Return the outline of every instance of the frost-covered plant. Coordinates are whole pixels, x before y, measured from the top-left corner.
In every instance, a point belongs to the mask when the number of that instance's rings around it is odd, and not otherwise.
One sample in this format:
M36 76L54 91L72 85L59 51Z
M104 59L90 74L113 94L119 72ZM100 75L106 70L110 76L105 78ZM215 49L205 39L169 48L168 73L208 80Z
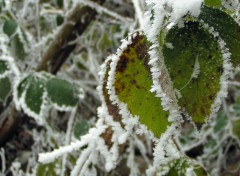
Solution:
M204 1L200 0L190 1L180 1L168 0L164 1L150 0L147 3L149 9L145 14L143 25L143 32L139 31L135 32L125 39L115 55L110 56L105 62L100 73L101 82L98 88L102 101L102 106L98 109L99 119L96 127L91 130L88 135L82 137L81 141L77 142L48 154L41 154L38 161L46 163L65 153L69 152L87 145L77 162L72 174L88 175L93 172L92 167L97 164L95 158L102 158L106 170L109 171L115 168L121 153L121 147L135 134L140 135L144 134L150 137L155 144L153 162L146 171L147 175L208 175L207 171L183 152L180 133L183 128L181 124L188 122L193 125L199 136L204 141L205 136L210 132L206 123L216 116L222 104L222 100L227 97L227 92L229 80L233 75L233 71L238 69L240 54L238 49L240 45L239 30L239 1ZM111 147L103 140L105 135L111 128ZM215 169L210 174L216 174L221 170Z
M64 175L66 163L70 164L67 168L72 168L70 176L83 175L97 175L109 173L114 174L114 170L120 163L121 159L125 161L131 175L195 175L199 176L208 175L220 175L229 148L234 145L239 149L239 116L234 109L237 99L230 103L226 102L227 94L230 83L236 83L232 80L239 69L240 57L240 29L239 12L240 6L238 0L227 1L223 0L146 0L147 11L142 19L141 1L132 0L139 23L140 29L131 33L125 38L116 53L108 57L104 62L99 73L100 78L97 90L100 96L101 105L98 109L98 118L96 124L84 135L70 143L71 129L77 111L76 105L82 92L71 84L48 73L31 71L26 74L21 73L14 59L8 59L10 55L4 44L2 64L2 78L6 79L9 74L16 74L12 78L14 83L13 96L16 108L21 109L30 116L35 118L40 124L47 124L42 120L52 106L59 110L67 110L71 111L66 135L65 146L48 153L39 154L39 162L49 165L38 165L35 169L35 174L42 173ZM95 46L91 46L94 39L94 32L89 32L90 36L86 35L82 40L87 45L79 48L81 61L77 62L83 68L85 57L89 57L92 65L97 64L92 59ZM130 19L125 18L91 1L78 1L85 6L93 8L98 12L111 16L116 20L129 22ZM203 153L198 157L192 157L189 151L200 145L204 145ZM3 42L8 43L10 38L15 33L25 38L20 29L9 33L9 29L4 31L9 37ZM136 150L140 152L146 167L143 173L137 159ZM67 153L74 155L80 153L79 157L73 157L73 161L67 162ZM9 26L12 30L13 23L4 22L3 30ZM89 71L94 72L95 67L88 66ZM59 156L63 156L62 163L59 164ZM84 124L80 123L78 128L84 128ZM103 45L97 43L97 50ZM97 75L93 73L94 78L98 79ZM154 151L151 159L152 147ZM79 54L74 56L79 58Z
M149 136L155 142L153 163L147 170L147 175L208 175L207 171L196 162L182 152L181 145L178 141L179 133L182 129L181 124L189 120L201 136L207 127L206 123L216 116L222 103L222 99L227 97L228 82L238 68L240 56L238 48L240 44L239 36L239 3L234 1L230 3L223 1L204 1L200 0L190 1L166 1L147 0L149 10L145 15L143 26L143 32L139 31L135 32L125 39L115 55L110 56L105 62L100 73L101 81L98 89L102 99L102 105L99 109L99 119L95 128L91 129L88 135L82 137L80 142L76 142L48 154L41 154L39 161L45 163L53 160L64 153L69 152L87 145L80 156L71 175L87 175L94 173L92 166L98 164L95 157L102 158L106 170L109 171L115 168L121 154L121 146L129 140L133 134ZM104 136L111 128L111 143L110 148L104 141ZM212 174L220 171L215 169Z

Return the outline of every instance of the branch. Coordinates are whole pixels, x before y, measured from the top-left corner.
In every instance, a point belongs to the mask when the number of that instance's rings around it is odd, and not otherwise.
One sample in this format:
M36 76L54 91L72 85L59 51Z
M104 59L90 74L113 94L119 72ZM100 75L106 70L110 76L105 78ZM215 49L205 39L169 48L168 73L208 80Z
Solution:
M70 43L70 42L75 40L78 36L82 34L88 26L95 18L97 14L95 10L90 7L85 6L81 7L78 3L75 7L70 13L65 22L60 29L53 42L51 43L43 57L37 69L37 71L48 71L51 73L56 74L59 69L60 69L62 65L67 59L73 50L75 49L76 45L75 43ZM105 0L94 0L92 1L99 4L103 4Z

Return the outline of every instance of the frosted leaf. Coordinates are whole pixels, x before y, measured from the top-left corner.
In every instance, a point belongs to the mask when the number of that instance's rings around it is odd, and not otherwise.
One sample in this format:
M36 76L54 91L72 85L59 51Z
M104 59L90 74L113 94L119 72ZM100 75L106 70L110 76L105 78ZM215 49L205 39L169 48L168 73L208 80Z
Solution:
M67 82L67 81L56 78L55 77L44 72L37 73L33 72L34 73L25 74L15 78L13 92L14 101L18 110L22 109L26 114L34 118L40 123L42 124L51 106L63 111L68 111L72 110L75 106L77 102L79 97L77 89Z
M178 99L178 104L187 115L191 116L194 123L196 125L200 128L205 123L209 116L211 116L217 112L211 107L218 98L218 93L222 90L221 83L222 75L224 71L222 55L221 49L216 39L204 29L201 26L198 22L186 22L184 27L178 28L178 26L172 27L166 34L165 42L169 43L174 43L174 49L170 49L166 47L163 48L164 63L165 63L169 74L172 81L174 89L179 90L182 98ZM219 108L218 104L216 107Z
M130 36L125 40L128 42L123 42L123 48L121 48L121 52L117 53L116 57L112 57L111 69L109 73L108 86L110 97L112 101L117 103L120 109L120 114L125 118L132 118L134 117L139 119L140 123L146 125L149 130L153 132L156 137L160 137L161 134L164 133L167 128L170 124L168 121L168 113L163 110L161 106L161 100L154 95L150 90L153 83L150 78L151 74L150 69L148 64L149 60L148 49L148 44L146 38L141 34L137 33L134 35ZM151 109L151 113L147 110ZM126 125L130 125L127 122Z
M235 67L239 66L240 62L239 63L240 54L240 50L238 49L240 46L240 36L239 34L240 28L239 24L235 22L233 18L225 12L218 9L207 7L208 6L203 6L202 11L198 18L200 20L210 28L215 31L214 34L215 32L214 36L217 33L220 38L221 36L222 41L221 43L229 49L229 54L231 54L231 62L233 65ZM224 40L225 44L223 42Z

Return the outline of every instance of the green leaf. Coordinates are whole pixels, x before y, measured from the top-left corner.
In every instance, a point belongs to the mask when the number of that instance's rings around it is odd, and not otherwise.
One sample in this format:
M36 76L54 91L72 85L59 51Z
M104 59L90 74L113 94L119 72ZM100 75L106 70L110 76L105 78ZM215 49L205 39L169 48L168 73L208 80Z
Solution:
M78 92L76 88L68 82L67 81L56 78L52 78L47 81L46 86L48 95L51 101L59 107L59 108L63 107L73 107L77 104L78 100Z
M0 60L0 75L1 75L8 71L9 69L9 67L7 61L3 60Z
M28 86L31 81L33 77L30 75L27 76L21 80L19 84L17 86L17 90L16 88L17 94L17 99L20 99L21 98L24 91Z
M233 120L232 123L232 134L235 136L239 143L240 145L240 119L236 119L238 120Z
M205 123L206 119L211 113L211 108L216 98L218 93L221 89L220 82L220 78L222 74L223 66L222 56L217 42L215 38L201 27L198 22L187 22L184 27L180 28L175 26L168 31L165 40L165 45L163 49L164 60L175 89L181 94L178 100L179 105L185 113L192 117L193 122L200 128ZM172 48L168 46L172 44Z
M55 163L52 163L48 164L39 164L37 168L36 175L37 176L57 176L57 175L54 169L55 169Z
M89 128L89 124L88 124L87 120L79 120L76 124L74 128L74 136L77 138L79 138L88 132Z
M144 35L137 34L132 40L132 43L125 49L121 55L116 67L115 78L114 86L116 94L121 102L127 104L128 109L132 115L136 115L139 116L139 120L142 124L146 125L149 130L151 130L156 137L159 137L166 131L167 127L171 125L168 120L169 113L163 110L160 98L157 98L155 93L151 93L150 90L153 83L149 65L148 66L149 58L148 52L149 46L148 41Z
M61 8L63 8L63 2L64 4L63 0L56 0L57 5Z
M15 58L19 59L20 60L24 60L26 56L26 54L24 48L24 43L21 42L19 36L19 34L18 34L14 36L10 41L11 52Z
M178 159L175 159L167 163L163 166L161 171L159 172L165 172L164 176L185 176L191 174L189 175L202 176L207 176L209 175L202 166L201 166L194 161L187 158L182 157ZM189 173L190 172L192 173Z
M33 78L31 81L29 86L26 91L25 101L28 108L35 113L39 115L40 115L42 109L41 108L43 102L44 86L43 82L40 80L36 78Z
M213 7L217 8L221 7L221 0L204 0L205 5L210 6L208 7Z
M198 20L202 20L211 27L213 27L216 32L218 32L220 37L226 42L226 46L228 47L231 54L231 63L232 61L234 67L238 66L240 63L240 49L239 51L240 45L240 26L236 23L232 17L225 12L218 9L211 8L206 6L204 6L201 11L201 13L198 18L200 19Z
M220 111L215 119L215 124L213 129L215 134L216 133L217 133L223 130L224 128L228 123L228 119L225 113L223 112L225 111Z
M6 20L3 25L3 32L9 36L10 38L15 32L17 27L17 23L13 20Z
M64 17L61 15L57 15L56 18L56 22L59 27L61 24L63 24L64 20Z
M0 79L0 101L3 102L4 102L9 95L11 91L11 83L9 78L7 77Z

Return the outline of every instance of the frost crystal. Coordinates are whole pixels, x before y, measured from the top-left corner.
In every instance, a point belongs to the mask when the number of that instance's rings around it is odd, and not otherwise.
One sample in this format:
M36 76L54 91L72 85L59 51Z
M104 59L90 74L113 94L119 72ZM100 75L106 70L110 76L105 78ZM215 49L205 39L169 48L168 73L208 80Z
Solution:
M172 11L170 13L171 21L175 23L177 23L178 20L184 16L184 15L189 14L196 17L200 14L200 9L203 2L203 0L180 0L182 1L176 0L168 0L167 3L167 4L171 9Z

